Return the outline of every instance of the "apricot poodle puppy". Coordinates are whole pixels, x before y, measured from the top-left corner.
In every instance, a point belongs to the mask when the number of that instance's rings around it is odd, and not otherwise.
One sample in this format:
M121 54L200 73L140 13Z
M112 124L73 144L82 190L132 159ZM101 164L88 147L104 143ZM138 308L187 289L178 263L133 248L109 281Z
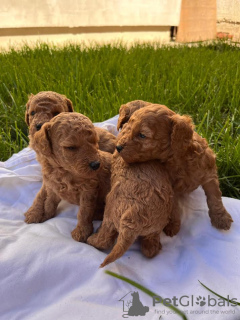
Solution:
M217 172L216 161L216 156L213 151L209 148L207 141L194 131L194 126L189 116L181 116L164 106L156 105L153 104L135 111L132 115L128 123L124 125L124 130L119 134L117 146L116 148L124 160L128 163L143 162L158 158L164 165L170 177L174 192L174 200L180 195L191 192L201 185L205 192L209 209L209 214L212 225L219 229L229 230L233 221L230 214L225 209L222 202ZM180 219L179 210L175 210L172 217L172 227L180 224ZM172 233L170 224L166 234Z
M150 258L155 256L161 248L160 239L160 234L165 227L169 223L173 202L173 192L168 176L163 167L158 160L154 160L142 163L127 164L116 151L113 156L111 184L111 190L106 199L106 205L104 213L104 218L101 226L97 233L88 238L87 243L99 249L103 250L112 247L117 236L117 242L110 253L101 265L103 267L121 257L128 249L139 235L141 238L141 251L145 256Z
M152 103L141 100L136 100L132 101L122 105L121 106L119 110L119 116L118 120L117 127L118 130L123 127L123 126L129 119L134 112L139 109L149 105L152 104Z
M63 112L72 112L74 111L72 103L70 99L63 95L55 92L49 91L42 91L35 95L31 94L28 101L26 105L25 121L29 127L29 131L30 137L34 135L37 131L39 131L44 123L50 121L54 117L59 114ZM116 144L116 137L112 134L106 130L102 128L95 127L96 130L99 137L99 146L100 150L112 153L114 152Z
M93 230L92 219L102 219L105 202L105 198L110 189L111 164L112 154L99 150L98 145L98 137L95 129L91 121L84 115L77 113L67 113L63 112L44 124L40 130L30 137L30 146L36 151L38 160L42 166L43 180L43 184L32 205L29 210L25 213L25 223L38 223L43 222L55 216L59 202L63 199L73 204L80 205L77 217L78 220L76 228L72 231L72 237L77 241L85 242L91 234Z

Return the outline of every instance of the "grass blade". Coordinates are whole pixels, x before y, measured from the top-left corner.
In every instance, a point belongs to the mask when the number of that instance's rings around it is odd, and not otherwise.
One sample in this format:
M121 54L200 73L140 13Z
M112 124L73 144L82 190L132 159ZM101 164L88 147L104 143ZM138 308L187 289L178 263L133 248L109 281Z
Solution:
M226 301L236 305L239 305L240 307L240 303L236 301L230 300L218 294L206 286L201 282L198 280L201 285L209 291L215 295Z

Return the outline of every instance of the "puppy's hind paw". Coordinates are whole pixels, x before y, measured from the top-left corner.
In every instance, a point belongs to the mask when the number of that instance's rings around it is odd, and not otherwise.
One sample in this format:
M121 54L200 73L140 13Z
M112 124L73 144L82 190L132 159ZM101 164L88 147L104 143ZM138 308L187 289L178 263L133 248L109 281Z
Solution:
M181 222L179 221L175 222L172 222L168 223L168 224L163 230L166 235L171 237L175 236L180 230L181 224Z
M153 239L149 240L150 239L144 239L146 240L142 240L141 245L141 250L144 256L146 256L148 258L152 258L158 254L162 247L161 243L160 243L159 239L157 240Z
M92 232L93 231L85 230L80 229L82 228L76 227L71 233L73 239L79 242L86 242L89 236Z
M92 246L100 250L106 250L112 247L114 242L104 238L99 235L99 233L94 233L96 234L92 234L87 240L87 243Z
M94 234L92 234L89 238L88 236L87 242L88 244L96 248L98 248L98 234L96 233Z

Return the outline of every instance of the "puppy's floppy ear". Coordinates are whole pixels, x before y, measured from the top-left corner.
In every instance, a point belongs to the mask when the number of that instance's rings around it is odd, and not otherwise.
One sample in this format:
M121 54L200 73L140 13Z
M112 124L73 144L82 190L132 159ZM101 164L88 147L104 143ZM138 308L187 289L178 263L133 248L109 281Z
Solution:
M68 109L68 112L73 112L74 111L72 101L70 99L66 98L67 105Z
M29 112L30 103L32 99L34 96L35 95L31 94L28 96L28 101L26 105L25 117L25 121L28 126L30 125L29 119L29 115L28 110Z
M194 125L193 125L191 117L187 116L181 116L177 114L171 117L172 124L171 143L172 149L175 151L184 151L190 144L192 140L193 134Z
M118 130L123 127L124 124L129 120L130 116L130 111L129 106L128 108L126 104L123 105L122 104L119 110L119 117L117 125L117 130Z
M51 123L47 122L46 122L39 131L36 132L33 139L34 139L34 146L36 150L46 156L50 156L52 152L51 142L50 135Z

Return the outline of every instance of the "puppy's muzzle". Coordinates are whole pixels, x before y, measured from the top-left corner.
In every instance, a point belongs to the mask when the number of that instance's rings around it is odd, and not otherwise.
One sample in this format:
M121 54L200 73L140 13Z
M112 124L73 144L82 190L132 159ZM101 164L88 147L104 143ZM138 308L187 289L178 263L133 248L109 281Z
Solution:
M37 124L36 127L36 129L38 132L41 128L43 124L39 123L41 124Z
M118 145L117 144L116 149L119 153L123 150L123 146L122 145Z
M98 161L94 161L90 163L89 164L90 168L93 170L97 170L100 166L100 162Z

